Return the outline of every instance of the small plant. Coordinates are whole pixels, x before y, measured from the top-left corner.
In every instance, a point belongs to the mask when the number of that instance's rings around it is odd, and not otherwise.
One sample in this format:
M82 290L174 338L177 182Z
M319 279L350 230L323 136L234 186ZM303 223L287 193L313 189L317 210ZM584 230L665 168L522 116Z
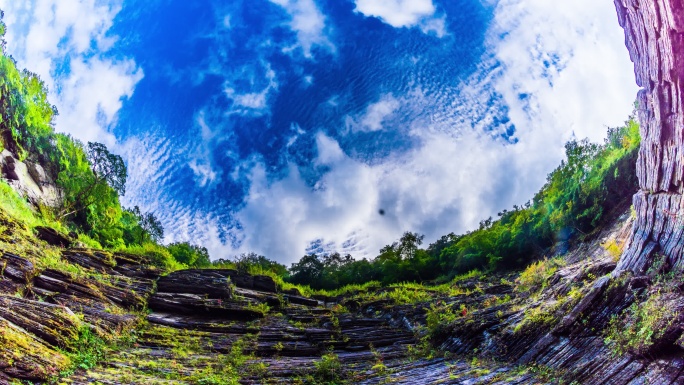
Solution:
M102 360L106 357L107 342L103 339L94 333L88 325L83 324L78 330L78 337L71 348L72 352L70 356L72 364L71 368L64 371L60 375L71 375L75 369L87 370L94 367Z
M437 303L438 304L432 304L430 308L426 310L426 320L428 335L430 338L434 338L441 334L445 329L445 327L453 323L466 308L460 309L459 314L456 313L451 306Z
M329 352L321 357L319 361L315 362L315 371L313 375L316 384L327 385L339 385L345 383L344 378L343 380L344 374L342 364L338 356L332 352Z
M264 316L266 316L270 311L270 306L267 304L262 302L257 304L249 303L246 307L247 309L253 311L260 313Z
M659 292L640 303L634 303L619 315L613 315L606 330L605 342L611 349L614 354L621 355L627 352L638 354L644 354L662 338L667 330L676 319L676 312L667 303L663 294Z
M557 302L550 306L541 306L528 309L524 312L524 317L514 328L514 333L518 333L524 330L528 330L535 327L550 325L557 321L557 317L554 315L560 304Z
M284 349L284 347L283 343L279 341L279 342L276 343L273 348L274 348L275 351L279 353Z
M614 262L618 262L623 251L624 246L624 242L619 243L615 239L611 239L602 246L608 253L611 257Z
M560 256L552 259L547 258L533 263L524 270L516 280L516 290L520 292L533 292L537 290L545 288L549 280L558 269L558 268L567 264Z

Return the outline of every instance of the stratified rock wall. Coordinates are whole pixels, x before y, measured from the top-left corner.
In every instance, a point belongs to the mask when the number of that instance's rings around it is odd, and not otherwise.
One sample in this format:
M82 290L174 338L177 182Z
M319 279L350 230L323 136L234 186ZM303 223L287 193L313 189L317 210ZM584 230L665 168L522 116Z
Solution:
M637 216L629 247L618 264L618 270L631 270L638 273L649 268L655 252L667 256L668 267L684 269L684 128L684 101L682 93L684 89L684 0L615 0L620 25L625 29L626 44L635 67L636 82L642 88L638 95L638 105L642 140L637 168L640 190L634 197L634 206Z

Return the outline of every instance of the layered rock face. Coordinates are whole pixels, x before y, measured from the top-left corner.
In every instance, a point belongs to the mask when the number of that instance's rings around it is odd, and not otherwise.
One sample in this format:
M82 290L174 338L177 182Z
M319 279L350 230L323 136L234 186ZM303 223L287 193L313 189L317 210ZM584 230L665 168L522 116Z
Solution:
M638 111L641 124L642 140L637 170L641 190L634 196L634 206L637 216L629 247L618 264L618 270L630 270L638 274L648 269L655 259L656 254L666 257L667 267L680 269L684 267L684 102L682 92L684 88L684 2L680 0L615 0L619 21L625 32L626 44L635 67L636 82L642 88L638 95Z

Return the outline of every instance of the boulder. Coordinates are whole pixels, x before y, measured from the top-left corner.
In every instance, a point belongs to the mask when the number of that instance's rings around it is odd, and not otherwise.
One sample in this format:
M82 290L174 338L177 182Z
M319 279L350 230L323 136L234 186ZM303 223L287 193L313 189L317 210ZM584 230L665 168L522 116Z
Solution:
M32 162L26 162L28 172L31 177L39 187L42 192L43 190L43 186L49 183L47 176L44 169L40 164Z

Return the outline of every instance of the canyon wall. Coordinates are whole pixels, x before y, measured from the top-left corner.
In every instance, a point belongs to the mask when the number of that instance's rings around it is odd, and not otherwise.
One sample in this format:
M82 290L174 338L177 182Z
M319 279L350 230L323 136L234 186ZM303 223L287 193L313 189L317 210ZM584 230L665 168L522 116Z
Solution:
M636 82L641 89L637 98L642 140L637 168L640 190L634 197L633 202L636 213L636 221L629 244L617 267L617 271L630 270L638 274L650 268L654 261L663 255L666 268L675 269L684 269L684 99L682 95L684 88L684 0L614 0L620 25L625 29L626 44L635 67Z

